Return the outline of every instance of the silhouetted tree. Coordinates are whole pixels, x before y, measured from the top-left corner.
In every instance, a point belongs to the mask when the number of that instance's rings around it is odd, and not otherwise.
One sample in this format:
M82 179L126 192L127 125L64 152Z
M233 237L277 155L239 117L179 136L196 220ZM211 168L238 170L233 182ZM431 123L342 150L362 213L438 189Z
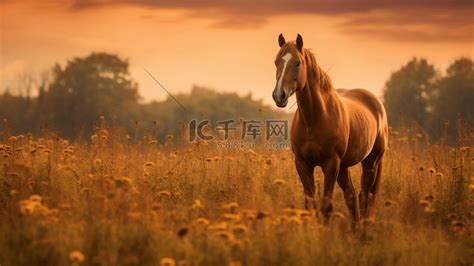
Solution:
M11 127L19 131L23 131L28 128L28 124L24 122L33 120L30 118L31 113L29 108L31 105L30 100L26 97L18 95L12 95L8 89L0 96L0 109L1 119L7 119Z
M440 79L436 87L437 89L432 100L434 119L435 125L439 125L438 122L444 120L449 121L449 132L451 136L455 136L455 125L458 117L464 120L472 127L474 124L474 64L471 58L459 58L452 63L448 68L444 77Z
M41 105L37 106L44 115L40 121L56 126L62 135L72 137L84 128L89 133L91 127L100 115L113 116L120 122L124 122L137 113L138 99L139 99L137 85L130 76L129 69L129 63L115 55L104 53L94 53L84 58L76 58L68 63L64 68L58 65L53 68L53 79L45 93L40 91Z
M425 59L420 59L414 58L400 69L392 73L384 88L383 97L387 111L390 125L398 126L402 119L409 123L414 122L423 127L427 125L427 117L429 106L429 98L435 88L437 74L433 65L429 64Z

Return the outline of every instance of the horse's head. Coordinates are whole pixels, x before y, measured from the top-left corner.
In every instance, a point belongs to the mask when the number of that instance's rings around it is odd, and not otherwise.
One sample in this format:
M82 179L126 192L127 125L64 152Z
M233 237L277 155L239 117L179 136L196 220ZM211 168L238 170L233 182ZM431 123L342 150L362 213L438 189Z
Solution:
M273 94L273 98L277 106L282 108L286 106L288 102L288 98L296 91L304 87L307 80L306 66L303 53L303 40L300 34L298 34L295 42L287 42L281 33L278 38L280 49L276 57L275 64L277 68L276 78L277 82Z

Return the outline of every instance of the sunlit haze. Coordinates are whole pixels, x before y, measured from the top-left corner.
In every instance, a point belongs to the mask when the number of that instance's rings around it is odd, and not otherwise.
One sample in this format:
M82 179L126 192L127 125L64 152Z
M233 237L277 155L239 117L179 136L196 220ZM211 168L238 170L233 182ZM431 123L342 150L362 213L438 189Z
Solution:
M185 1L0 1L1 13L1 30L0 75L2 90L9 86L13 91L19 75L27 73L37 77L57 63L64 65L67 59L101 51L116 53L129 60L133 77L138 83L143 100L164 99L166 95L143 70L148 69L173 93L188 92L193 84L207 86L220 91L235 91L242 95L251 94L267 103L271 103L271 92L275 85L275 68L273 61L278 50L277 35L282 32L288 40L293 40L298 32L303 36L305 47L312 49L319 64L328 71L336 88L348 88L361 87L369 89L380 95L385 82L391 73L414 56L425 57L442 71L458 56L473 56L473 6L471 1L458 1L447 3L436 1L426 5L422 0L413 5L408 1L385 1L375 4L370 1L341 1L340 5L328 5L327 1L262 1L254 3L250 1L198 1L203 4Z

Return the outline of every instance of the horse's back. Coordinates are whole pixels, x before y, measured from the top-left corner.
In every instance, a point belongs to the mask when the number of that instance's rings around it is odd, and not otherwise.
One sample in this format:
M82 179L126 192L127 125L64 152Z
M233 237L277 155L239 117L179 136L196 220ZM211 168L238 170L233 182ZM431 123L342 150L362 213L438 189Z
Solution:
M382 118L386 116L384 107L381 101L371 92L365 89L338 89L337 92L341 97L344 102L350 106L354 104L359 104L368 111L372 113L374 116Z

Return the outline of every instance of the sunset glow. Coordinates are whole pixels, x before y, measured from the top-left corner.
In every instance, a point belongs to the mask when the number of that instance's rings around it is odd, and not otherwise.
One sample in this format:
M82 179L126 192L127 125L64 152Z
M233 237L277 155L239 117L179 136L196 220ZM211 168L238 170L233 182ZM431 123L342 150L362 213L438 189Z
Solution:
M166 86L174 92L186 92L195 84L208 86L220 91L236 91L243 96L249 93L270 103L272 90L276 84L273 61L278 48L277 37L280 32L292 41L298 32L303 36L306 47L312 48L320 65L328 71L336 87L352 88L357 87L367 88L379 94L391 72L413 57L425 57L442 71L455 58L461 56L473 56L473 5L468 0L449 4L438 1L428 4L411 4L407 1L384 1L376 6L369 1L340 1L341 5L328 5L326 1L299 1L295 4L291 1L262 1L257 4L252 1L237 1L227 5L217 1L199 1L200 4L180 4L174 1L1 1L1 27L0 77L2 88L9 87L14 90L18 75L28 73L38 76L56 63L63 64L69 59L96 51L112 52L129 59L133 77L138 81L140 92L144 100L163 99L167 94L157 87L143 69L149 70Z

